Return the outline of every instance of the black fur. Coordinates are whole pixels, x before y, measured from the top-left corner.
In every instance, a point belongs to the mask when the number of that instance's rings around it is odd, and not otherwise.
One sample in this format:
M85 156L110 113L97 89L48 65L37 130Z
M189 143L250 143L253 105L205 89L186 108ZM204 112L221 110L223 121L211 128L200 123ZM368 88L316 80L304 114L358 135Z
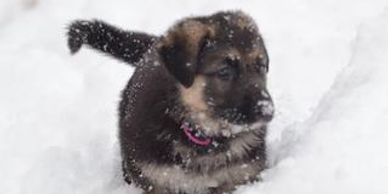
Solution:
M137 68L123 92L119 108L119 137L123 166L124 178L129 183L133 182L149 194L213 194L230 193L237 185L256 180L258 175L265 167L266 158L265 147L266 126L261 126L253 131L245 132L229 137L218 136L214 135L213 139L217 146L202 147L195 145L189 141L180 128L181 122L193 112L182 100L182 87L190 89L198 75L205 77L207 85L203 93L205 100L213 101L209 107L213 109L212 119L227 120L232 123L247 124L257 121L269 122L272 118L272 114L264 116L261 112L262 107L256 105L257 100L264 100L271 102L270 96L262 96L262 91L266 91L265 72L257 71L255 67L268 66L268 57L262 40L256 29L252 27L243 27L252 20L241 12L221 12L207 17L186 18L169 30L165 36L157 37L143 33L123 31L100 21L76 21L70 25L68 33L68 44L72 53L76 53L80 48L84 44L128 63L136 63ZM143 172L143 166L150 164L159 167L177 167L186 173L192 174L194 178L208 175L220 183L216 186L199 185L200 192L189 187L184 189L180 182L173 186L160 183L177 177L167 177L156 181ZM228 54L230 48L236 48L241 55L239 62L241 67L233 71L232 77L222 77L220 82L219 72L207 72L219 68L213 64L224 63L225 52ZM250 177L229 177L227 181L223 176L217 178L217 174L243 165L247 165L252 168ZM249 137L254 140L241 147L241 156L237 157L239 148L230 155L231 150L237 140L248 141ZM260 60L247 55L254 51L260 52ZM230 37L230 30L235 34Z
M126 31L117 28L98 20L90 21L81 20L73 22L69 27L68 34L68 45L72 54L77 53L84 43L85 44L104 53L111 55L116 58L128 63L136 63L141 59L143 55L157 39L157 37L147 34L138 32Z

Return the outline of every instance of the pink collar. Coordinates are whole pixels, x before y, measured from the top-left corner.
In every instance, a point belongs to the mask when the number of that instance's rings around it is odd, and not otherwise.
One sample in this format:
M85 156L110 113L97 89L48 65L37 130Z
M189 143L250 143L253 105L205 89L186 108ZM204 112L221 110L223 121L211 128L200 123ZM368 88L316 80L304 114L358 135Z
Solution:
M189 123L186 122L182 124L181 127L183 129L184 133L188 138L190 141L197 145L202 146L209 146L211 144L212 140L211 138L207 137L202 137L202 138L197 135L199 132L191 127Z

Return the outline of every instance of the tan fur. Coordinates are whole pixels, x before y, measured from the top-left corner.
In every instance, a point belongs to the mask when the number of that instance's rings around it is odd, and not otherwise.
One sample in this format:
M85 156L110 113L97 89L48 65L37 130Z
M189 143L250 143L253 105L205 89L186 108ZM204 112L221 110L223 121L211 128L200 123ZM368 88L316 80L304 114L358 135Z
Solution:
M209 108L207 103L204 98L204 89L206 86L206 81L204 76L199 75L194 79L194 83L191 87L187 88L181 85L179 87L181 100L183 104L187 109L186 118L190 118L198 124L203 127L204 132L209 135L215 135L218 131L221 126L219 122L212 119L209 115Z
M262 55L262 51L261 53L258 49L254 49L253 51L247 54L247 58L249 59L249 62L253 62L258 59L264 57L260 55Z
M185 86L180 85L180 89L181 99L184 105L190 109L190 111L197 112L203 112L208 110L208 106L204 98L203 92L206 85L205 78L202 76L197 76L194 81L193 85L188 88L183 87Z
M171 46L178 40L185 40L185 48L188 53L190 59L191 58L195 57L198 52L199 46L202 39L206 36L213 37L215 34L215 28L211 25L206 25L198 21L192 20L188 20L178 24L171 28L167 34L162 40L159 45L159 47L167 47ZM187 65L186 63L181 65Z
M192 52L193 54L198 52L199 43L201 43L201 40L207 35L211 36L214 32L211 27L200 22L198 21L190 20L182 24L181 29L177 29L181 32L180 36L187 38L187 44L188 50Z

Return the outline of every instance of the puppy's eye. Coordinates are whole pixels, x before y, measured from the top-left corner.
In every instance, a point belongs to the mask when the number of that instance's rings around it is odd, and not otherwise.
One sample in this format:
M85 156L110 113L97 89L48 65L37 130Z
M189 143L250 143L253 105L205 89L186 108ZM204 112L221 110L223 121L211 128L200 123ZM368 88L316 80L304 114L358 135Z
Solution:
M268 73L269 69L268 64L262 60L258 60L255 66L257 70L260 74L264 74Z
M217 77L225 81L232 80L235 76L237 72L236 71L239 61L237 58L234 58L226 57L223 62L224 65L216 72Z
M217 71L217 76L221 79L225 81L232 79L234 75L233 69L231 67L227 66L224 67Z

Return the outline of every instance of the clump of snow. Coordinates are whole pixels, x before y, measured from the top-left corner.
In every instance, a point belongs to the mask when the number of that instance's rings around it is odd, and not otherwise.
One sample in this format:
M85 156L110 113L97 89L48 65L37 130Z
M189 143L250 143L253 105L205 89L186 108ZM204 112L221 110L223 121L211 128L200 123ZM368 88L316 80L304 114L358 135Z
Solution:
M2 0L0 4L0 133L0 194L33 193L49 194L88 193L141 193L138 189L126 185L122 179L117 139L117 107L120 92L133 71L130 67L84 48L75 56L70 56L65 39L66 26L71 20L97 18L127 29L150 32L154 34L161 34L176 20L192 14L201 15L220 10L242 8L256 20L266 42L270 57L269 90L276 106L276 116L269 129L268 143L270 168L264 172L262 182L239 188L237 194L304 193L388 193L388 157L386 153L388 133L385 129L388 112L388 59L386 54L388 50L388 13L380 14L388 5L387 0L378 0L371 2L348 0L336 0L318 1L304 0L242 1L226 0L222 2L202 0L182 1L176 0L136 2L123 0L111 2L99 0Z
M261 107L262 114L265 115L273 115L274 111L274 107L271 101L265 100L260 100L257 102L257 106Z

